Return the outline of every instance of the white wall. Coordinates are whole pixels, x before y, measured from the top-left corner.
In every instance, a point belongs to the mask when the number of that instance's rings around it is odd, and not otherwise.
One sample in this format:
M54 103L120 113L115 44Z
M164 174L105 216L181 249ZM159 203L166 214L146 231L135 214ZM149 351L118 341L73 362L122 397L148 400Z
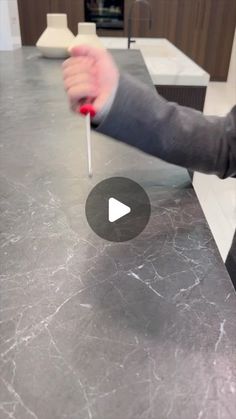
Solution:
M21 46L21 40L20 31L19 18L17 0L0 0L0 50L12 50Z
M20 44L21 46L21 38L20 29L19 16L17 0L8 0L9 14L10 19L11 31L14 43L16 44Z

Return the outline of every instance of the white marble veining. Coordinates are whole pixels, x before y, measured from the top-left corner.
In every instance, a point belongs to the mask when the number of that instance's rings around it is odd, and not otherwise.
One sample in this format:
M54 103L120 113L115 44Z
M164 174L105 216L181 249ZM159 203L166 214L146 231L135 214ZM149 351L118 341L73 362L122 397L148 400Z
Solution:
M151 76L152 80L155 85L174 85L197 86L207 86L210 78L209 74L183 53L170 42L166 39L158 38L134 38L137 43L131 44L131 48L140 50L142 54L147 67ZM115 49L127 49L127 38L118 38L102 37L101 40L106 48Z

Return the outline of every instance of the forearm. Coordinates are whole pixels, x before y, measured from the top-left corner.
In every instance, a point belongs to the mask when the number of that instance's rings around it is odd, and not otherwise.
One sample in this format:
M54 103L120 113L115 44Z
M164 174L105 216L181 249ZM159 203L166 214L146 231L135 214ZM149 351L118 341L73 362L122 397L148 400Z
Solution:
M145 152L156 156L168 162L201 172L217 174L219 177L236 176L236 107L225 117L207 117L199 112L167 102L156 93L129 76L121 75L118 90L109 114L97 128L97 131L117 139L140 149Z

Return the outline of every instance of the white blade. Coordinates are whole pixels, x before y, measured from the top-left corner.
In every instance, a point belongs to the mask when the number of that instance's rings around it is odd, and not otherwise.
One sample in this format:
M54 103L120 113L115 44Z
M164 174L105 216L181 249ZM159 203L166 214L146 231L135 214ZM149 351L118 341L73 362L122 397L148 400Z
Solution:
M89 177L92 177L92 166L91 149L91 127L90 116L89 112L86 116L86 134L87 148L88 166L88 173Z

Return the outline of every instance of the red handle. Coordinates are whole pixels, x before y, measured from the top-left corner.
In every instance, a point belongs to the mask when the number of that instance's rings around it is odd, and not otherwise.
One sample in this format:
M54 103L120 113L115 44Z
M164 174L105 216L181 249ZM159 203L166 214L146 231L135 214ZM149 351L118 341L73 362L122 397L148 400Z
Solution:
M94 108L92 104L88 103L86 103L79 107L79 112L83 115L91 114L89 115L93 118L96 114L95 108Z

